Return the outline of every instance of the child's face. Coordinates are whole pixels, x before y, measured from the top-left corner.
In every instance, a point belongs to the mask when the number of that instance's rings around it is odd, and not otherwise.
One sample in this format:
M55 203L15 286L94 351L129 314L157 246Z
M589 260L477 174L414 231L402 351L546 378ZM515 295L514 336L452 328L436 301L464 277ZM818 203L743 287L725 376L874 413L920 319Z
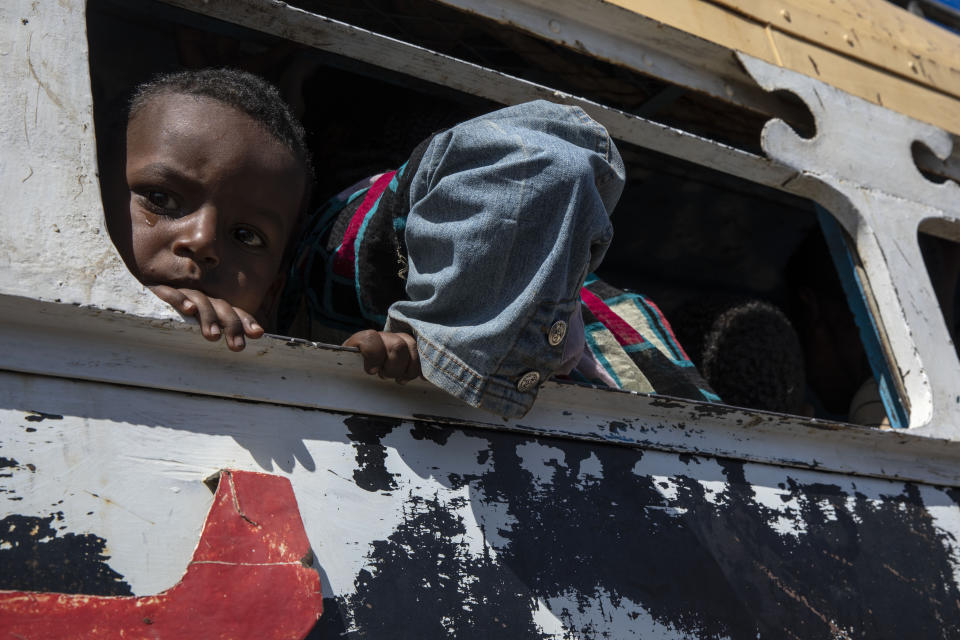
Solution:
M305 172L290 151L247 114L211 99L178 94L161 95L145 105L127 125L126 181L129 187L130 256L124 256L136 276L146 285L164 284L178 288L195 289L254 314L277 276L287 242L298 217L305 188Z

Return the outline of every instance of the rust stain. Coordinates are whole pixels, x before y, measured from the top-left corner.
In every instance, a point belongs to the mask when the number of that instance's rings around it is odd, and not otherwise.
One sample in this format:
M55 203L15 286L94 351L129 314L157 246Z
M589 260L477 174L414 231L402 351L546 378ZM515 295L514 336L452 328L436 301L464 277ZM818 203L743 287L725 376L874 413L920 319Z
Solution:
M888 564L884 562L882 565L884 568L894 575L899 579L905 582L916 582L916 580L905 576L898 572L892 567Z
M830 558L848 566L853 567L853 563L842 557L836 554L831 553L824 549L821 550L823 554Z
M156 524L155 522L145 517L138 514L108 498L101 496L98 494L85 489L84 492L93 497L100 499L110 506L114 506L123 510L152 525Z
M56 106L62 110L64 110L64 105L59 96L44 82L39 77L31 60L30 51L32 36L32 32L28 37L26 56L29 70L32 76L40 88L42 88L48 97Z
M28 147L32 146L31 145L29 134L29 127L27 117L28 106L29 98L25 96L24 98L23 115L23 125L24 137Z
M803 594L799 594L783 583L770 569L755 560L754 565L762 571L771 581L776 586L788 596L805 607L829 627L831 633L833 638L850 640L849 634L836 626L834 622L829 619L823 614L812 606Z

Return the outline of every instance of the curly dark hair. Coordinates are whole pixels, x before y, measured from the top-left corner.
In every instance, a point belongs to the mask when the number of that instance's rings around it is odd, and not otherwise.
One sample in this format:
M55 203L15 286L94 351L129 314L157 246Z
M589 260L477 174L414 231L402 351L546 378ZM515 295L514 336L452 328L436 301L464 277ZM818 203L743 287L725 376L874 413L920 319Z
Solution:
M239 110L246 114L262 125L270 134L290 150L302 166L307 177L307 185L312 184L314 178L311 155L305 141L305 131L276 88L265 80L251 73L231 68L209 68L197 70L189 70L159 75L136 87L129 104L128 122L133 119L143 107L157 96L175 94L207 97Z
M676 334L703 376L726 404L787 413L800 413L803 407L805 391L805 371L803 354L798 336L790 321L778 307L764 301L742 297L713 296L684 305L672 316L672 324Z

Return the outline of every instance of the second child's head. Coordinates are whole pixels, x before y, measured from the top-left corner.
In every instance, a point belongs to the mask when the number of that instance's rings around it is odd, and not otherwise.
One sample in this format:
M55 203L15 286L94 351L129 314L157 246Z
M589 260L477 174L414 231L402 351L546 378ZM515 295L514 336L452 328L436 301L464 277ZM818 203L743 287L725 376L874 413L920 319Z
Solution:
M129 222L121 213L116 242L130 270L145 284L197 290L253 314L257 312L278 275L288 243L307 202L312 173L302 128L273 86L248 73L224 68L166 74L140 86L132 99L127 126L125 178L129 189Z

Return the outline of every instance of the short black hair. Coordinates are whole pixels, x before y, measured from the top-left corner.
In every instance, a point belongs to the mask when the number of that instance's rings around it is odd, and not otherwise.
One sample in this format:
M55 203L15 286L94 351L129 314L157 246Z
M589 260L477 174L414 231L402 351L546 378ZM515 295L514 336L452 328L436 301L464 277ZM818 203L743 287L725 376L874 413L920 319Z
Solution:
M305 131L277 89L267 81L251 73L231 68L207 68L198 70L187 70L159 75L139 85L135 90L130 100L127 119L129 123L154 98L164 95L178 94L210 98L243 112L259 123L276 139L291 151L306 173L307 196L314 179L311 155L305 141Z
M798 335L786 315L777 306L765 301L741 296L717 294L692 301L678 309L671 319L674 331L700 372L726 404L757 409L796 414L802 412L806 391L804 358Z

